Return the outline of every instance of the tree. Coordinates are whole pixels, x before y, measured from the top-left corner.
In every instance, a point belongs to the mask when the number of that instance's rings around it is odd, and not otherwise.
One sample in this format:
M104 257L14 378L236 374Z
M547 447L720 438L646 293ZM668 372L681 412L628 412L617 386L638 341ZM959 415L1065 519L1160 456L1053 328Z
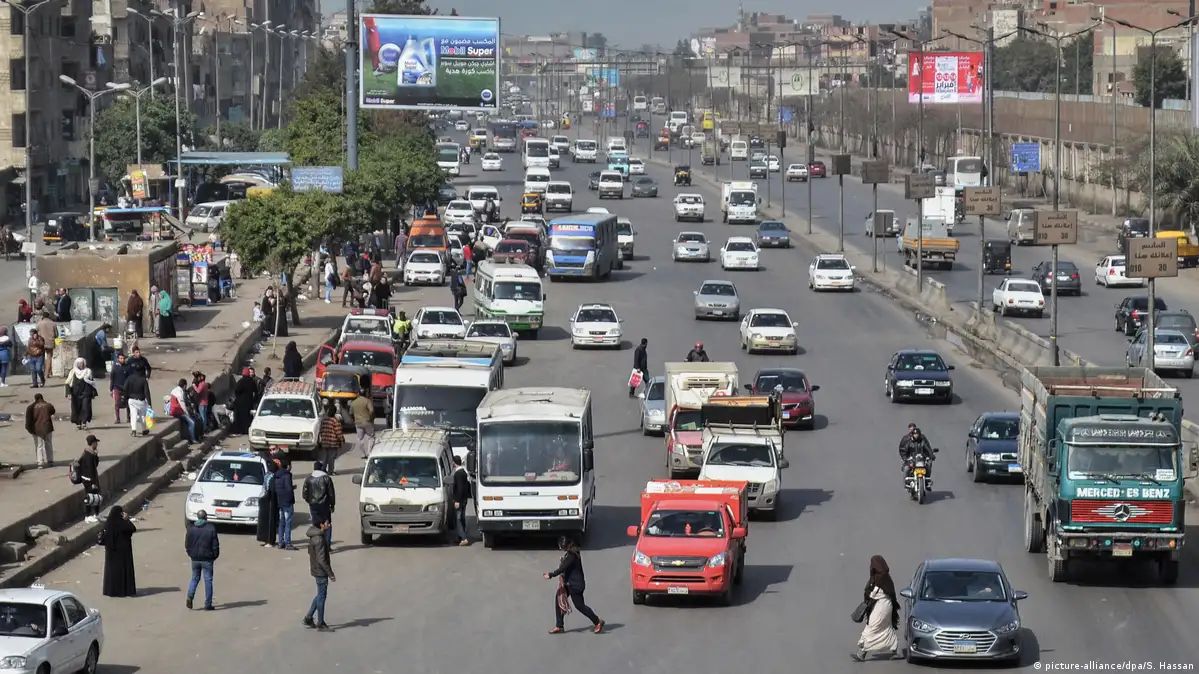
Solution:
M1154 87L1155 98L1154 107L1161 108L1163 99L1183 99L1186 94L1186 74L1181 60L1173 49L1159 46L1156 50L1156 69ZM1135 100L1140 106L1148 106L1150 95L1150 53L1142 52L1134 69L1133 78L1136 89Z
M374 0L369 13L388 14L427 15L432 12L423 0Z
M689 57L693 55L689 42L683 38L677 41L672 53L673 56Z
M97 114L95 133L95 152L98 174L111 183L117 184L126 173L127 166L136 162L137 154L137 125L135 100L127 96L119 96L112 105ZM143 97L140 106L142 150L143 163L148 166L160 165L176 157L175 135L175 109L169 96ZM181 112L181 122L183 126L185 139L191 135L194 122L192 118Z
M1199 222L1199 138L1189 132L1168 135L1157 157L1157 170L1155 178L1157 206L1174 216L1179 224L1192 225Z
M317 91L292 101L290 107L290 122L283 128L282 139L283 148L290 154L293 164L298 166L321 165L338 165L343 163L344 153L343 98L334 91Z
M249 152L258 150L261 132L244 123L238 122L227 122L221 125L222 150L233 152ZM205 137L216 138L216 130L214 126L205 133Z
M994 64L991 69L994 79L994 88L998 90L1040 92L1054 92L1055 65L1057 56L1056 44L1046 40L1029 38L1022 33L1010 43L994 50Z
M1080 94L1092 94L1093 83L1094 31L1089 31L1069 41L1063 43L1062 89L1063 93L1073 93L1077 89ZM1077 84L1075 80L1077 74Z

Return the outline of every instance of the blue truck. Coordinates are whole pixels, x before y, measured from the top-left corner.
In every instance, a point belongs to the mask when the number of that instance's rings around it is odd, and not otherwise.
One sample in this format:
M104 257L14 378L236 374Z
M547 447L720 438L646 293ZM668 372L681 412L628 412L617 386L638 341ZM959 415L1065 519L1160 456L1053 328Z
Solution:
M1048 576L1054 583L1069 580L1073 562L1084 559L1123 561L1139 559L1155 562L1161 583L1174 584L1177 579L1185 531L1184 480L1195 476L1199 461L1199 453L1191 443L1183 444L1181 435L1182 403L1180 393L1148 368L1063 367L1031 367L1023 372L1020 415L1019 462L1025 473L1024 544L1029 553L1046 553Z

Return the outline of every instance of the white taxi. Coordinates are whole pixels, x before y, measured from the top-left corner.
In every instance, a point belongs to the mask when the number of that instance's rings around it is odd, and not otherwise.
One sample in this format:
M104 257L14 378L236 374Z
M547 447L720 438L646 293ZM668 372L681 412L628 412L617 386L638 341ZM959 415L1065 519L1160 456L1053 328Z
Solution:
M418 285L444 285L446 276L446 263L440 251L433 249L419 249L410 253L405 263L403 271L403 282L405 286Z
M1029 313L1039 318L1043 315L1045 308L1045 300L1042 287L1036 280L1006 278L992 292L992 310L1004 316L1018 312Z
M792 321L786 311L780 309L766 308L751 310L742 320L740 326L740 340L741 348L749 353L756 351L785 351L795 355L798 351L797 330L798 324Z
M456 199L447 204L444 210L442 219L445 226L471 223L475 221L476 214L473 205L469 200L463 199Z
M702 195L695 193L681 193L676 196L673 201L676 222L684 220L694 220L699 222L703 222L705 217L705 203Z
M481 169L484 171L503 171L503 162L502 158L498 153L492 152L488 152L481 157Z
M578 307L570 319L572 349L587 346L610 346L619 348L622 338L621 321L612 307L606 304L583 304Z
M185 520L190 523L194 521L199 510L204 510L209 520L215 523L245 525L257 525L259 500L264 496L267 465L260 455L246 451L218 451L210 455L198 472L189 473L188 478L193 482L185 502Z
M300 380L282 380L274 383L265 391L253 415L249 431L250 446L256 450L267 450L277 448L289 453L316 450L320 421L320 400L314 384ZM318 371L323 378L323 369L318 367ZM332 347L325 347L326 353Z
M459 312L452 307L435 306L420 308L412 318L412 333L415 339L464 339L466 332L466 326Z
M827 290L847 290L851 292L855 289L854 268L842 254L822 254L815 257L808 267L808 287L814 291Z
M98 670L98 659L104 645L103 621L99 609L86 607L76 595L65 590L47 589L39 584L28 588L0 589L0 671L18 674L44 674L50 672L84 672L92 674Z
M385 339L392 337L393 319L385 309L364 309L354 308L345 316L341 327L338 346L347 341L360 337Z
M770 155L766 157L766 162L768 166L768 170L771 172L779 172L781 169L781 162L779 157L775 155Z
M748 237L730 237L721 248L719 257L721 266L723 270L738 269L760 270L759 249L752 239Z
M646 172L646 167L643 159L637 157L633 157L628 160L629 175L644 175Z

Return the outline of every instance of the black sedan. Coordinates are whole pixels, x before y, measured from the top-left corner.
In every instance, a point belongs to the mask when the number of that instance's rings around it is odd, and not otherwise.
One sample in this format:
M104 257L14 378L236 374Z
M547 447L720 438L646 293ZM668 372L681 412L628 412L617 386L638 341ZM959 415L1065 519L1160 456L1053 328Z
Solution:
M765 148L765 143L762 137L758 135L752 135L749 139L749 148Z
M631 193L633 197L658 197L658 185L655 180L649 177L639 177L632 181L632 188Z
M598 189L599 180L601 173L600 171L593 171L589 176L588 189L593 191L597 191Z
M1136 334L1141 328L1143 323L1147 318L1148 302L1147 296L1125 297L1116 307L1115 318L1115 329L1130 337ZM1155 311L1160 312L1167 310L1167 304L1159 297L1155 297Z
M1019 415L1015 412L987 412L979 416L969 430L966 443L966 471L972 474L973 482L981 482L989 478L1021 478L1024 472L1018 461L1018 451Z
M1059 295L1071 294L1081 296L1081 278L1077 266L1072 262L1059 260L1057 266L1057 291ZM1039 263L1032 269L1031 278L1040 283L1044 294L1050 294L1052 290L1051 286L1053 279L1053 262L1047 260Z
M995 561L971 559L934 559L925 561L918 566L910 585L899 592L907 619L903 629L908 662L923 660L981 660L1018 664L1021 654L1022 625L1017 603L1029 596L1024 592L1015 590L1000 565Z
M946 404L951 404L953 397L951 372L955 367L945 363L940 354L932 350L916 349L904 349L893 354L887 366L885 381L885 393L894 404L906 400L937 400Z
M437 200L440 205L447 205L452 201L459 199L459 192L452 186L447 184L441 186L438 190Z

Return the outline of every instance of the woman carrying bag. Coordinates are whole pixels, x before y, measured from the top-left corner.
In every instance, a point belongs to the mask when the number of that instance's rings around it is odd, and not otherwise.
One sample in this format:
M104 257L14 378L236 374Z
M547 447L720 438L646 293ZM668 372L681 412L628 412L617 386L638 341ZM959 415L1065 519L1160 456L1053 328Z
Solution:
M899 615L898 604L894 584L889 574L889 568L883 557L875 555L870 558L869 579L863 591L863 601L852 616L856 623L864 619L866 623L857 643L857 650L851 656L854 661L861 662L866 660L869 655L880 652L889 653L891 658L899 657L897 632Z

